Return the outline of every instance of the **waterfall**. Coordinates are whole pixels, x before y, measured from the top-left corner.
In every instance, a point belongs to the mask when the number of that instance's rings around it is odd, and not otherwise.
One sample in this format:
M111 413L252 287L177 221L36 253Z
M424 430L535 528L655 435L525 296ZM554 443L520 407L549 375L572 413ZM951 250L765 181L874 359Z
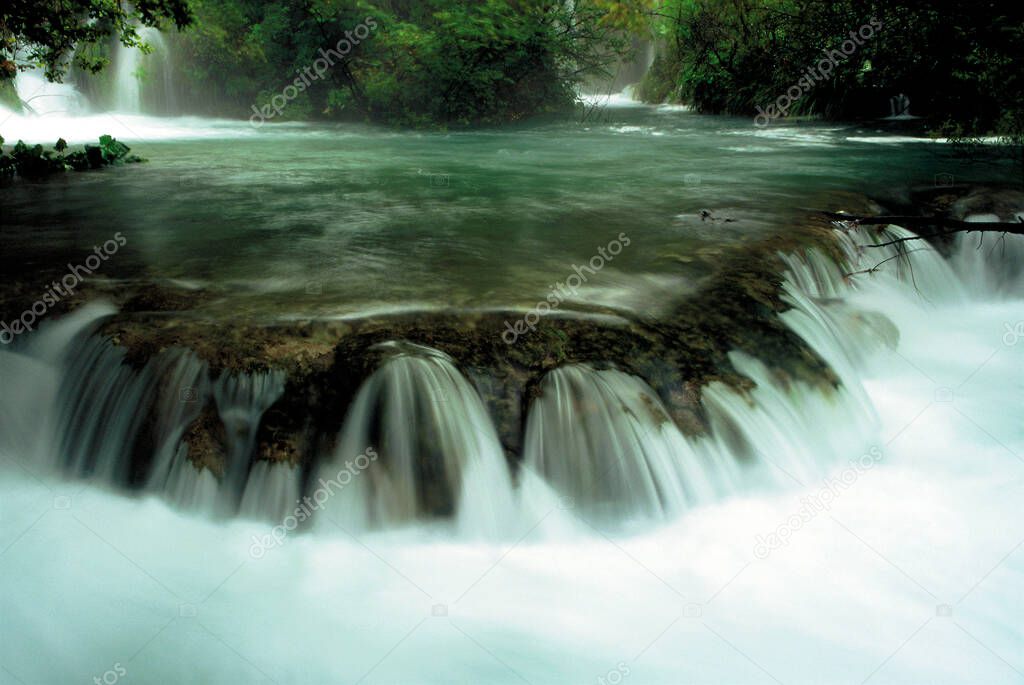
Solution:
M124 484L127 480L129 463L150 398L147 383L124 363L125 352L93 333L99 324L116 310L104 304L90 304L62 320L44 323L36 334L16 343L15 348L21 354L8 359L10 378L15 379L28 368L39 374L42 384L33 394L37 400L21 419L26 423L13 424L28 435L38 432L39 428L30 428L37 423L49 433L45 446L39 446L40 460L47 469L62 471L77 477L93 477L105 483Z
M320 466L317 492L329 492L326 509L320 516L343 526L360 528L407 522L422 516L451 516L466 532L489 532L497 529L513 510L511 478L497 434L478 394L447 355L432 349L406 343L389 343L384 347L394 355L362 385L349 411L332 458Z
M835 387L787 377L761 359L735 350L728 356L735 370L753 382L749 391L712 381L699 398L710 433L691 440L681 434L661 400L645 380L616 369L577 364L554 369L543 378L527 415L521 466L511 469L481 397L446 354L427 347L397 341L376 347L386 359L357 391L329 457L316 464L314 479L303 493L303 470L292 464L254 461L257 435L265 412L284 394L285 378L281 372L225 373L213 382L207 363L185 348L164 349L139 368L129 363L126 352L98 333L101 323L117 311L107 304L91 303L64 317L46 322L0 351L0 372L9 391L0 395L5 424L0 430L0 452L56 473L122 487L142 487L185 509L278 521L308 494L317 505L319 526L361 530L431 519L447 520L465 534L493 534L568 500L579 514L610 522L668 518L736 492L815 481L835 466L836 455L871 451L863 436L876 435L880 418L861 380L869 360L906 344L890 315L967 302L977 292L1020 292L1024 237L1003 237L980 259L975 236L961 236L947 261L928 242L892 243L914 234L895 226L880 230L848 226L836 231L839 257L815 248L781 256L786 266L782 297L789 306L781 320L835 372ZM209 440L199 455L188 452L195 440Z
M198 468L189 457L189 447L184 440L187 430L199 420L212 395L212 387L207 364L190 351L172 347L154 358L148 366L154 369L152 374L159 384L160 389L154 412L154 451L146 485L147 489L161 495L181 509L211 514L218 509L220 488L216 476L207 468Z
M95 477L103 482L118 484L127 483L129 463L151 398L151 384L145 374L138 374L125 363L125 351L102 338L87 334L78 336L69 349L61 386L58 433L62 438L60 451L67 473L80 477Z
M541 475L583 512L607 518L620 518L638 515L662 518L731 489L729 466L719 459L711 463L688 445L652 389L640 379L617 370L597 371L583 364L558 368L547 375L540 386L540 395L531 408L526 429L524 460L529 467Z
M139 69L142 53L136 48L123 46L119 43L115 51L113 85L114 83L113 104L114 111L126 113L137 113L141 111L141 89Z
M1012 296L1024 289L1024 270L1020 267L1024 262L1024 236L1019 235L973 234L963 233L954 237L954 255L951 263L970 294L977 297L992 293L1001 298ZM1014 222L1023 220L1021 212L1002 217L995 215L970 215L964 219L969 222L990 221L1007 221Z
M208 513L225 510L232 514L242 493L261 415L283 391L283 375L276 373L224 375L215 386L209 379L208 365L190 351L173 347L155 356L142 369L134 369L126 362L126 351L95 332L102 322L117 310L105 304L89 304L67 317L42 324L38 332L12 345L13 350L0 352L0 370L8 387L28 389L25 399L16 402L6 395L2 403L6 424L0 434L0 448L9 454L32 455L32 462L49 470L110 485L129 486L138 483L181 508ZM185 434L210 407L213 397L224 415L216 417L225 425L228 462L226 477L221 480L208 468L198 468L190 458ZM263 500L257 480L246 488L250 501Z
M216 478L210 470L197 468L190 460L188 446L184 443L178 443L174 449L173 456L165 479L160 491L163 497L180 509L191 512L212 515L220 510L219 499L220 486Z
M910 99L906 95L901 93L890 98L890 109L891 111L889 119L909 119L916 118L911 115L909 111L910 107Z
M249 474L249 469L256 443L257 431L263 415L280 397L284 390L284 373L277 371L249 374L224 374L214 385L214 396L220 418L226 430L227 452L227 462L223 481L228 493L236 493L241 497L244 483Z
M300 469L290 464L276 463L260 460L253 464L239 508L239 515L249 518L266 520L275 523L279 523L294 510L299 502L300 490Z
M43 68L37 68L17 73L14 83L18 97L31 113L40 116L76 115L86 112L85 97L70 83L53 83L46 78Z
M164 100L162 109L173 108L172 71L166 42L158 29L151 27L138 27L137 31L141 40L153 50L148 55L138 48L125 46L118 41L115 49L112 104L115 111L125 113L140 113L148 109L144 86L159 80L162 92L160 99Z

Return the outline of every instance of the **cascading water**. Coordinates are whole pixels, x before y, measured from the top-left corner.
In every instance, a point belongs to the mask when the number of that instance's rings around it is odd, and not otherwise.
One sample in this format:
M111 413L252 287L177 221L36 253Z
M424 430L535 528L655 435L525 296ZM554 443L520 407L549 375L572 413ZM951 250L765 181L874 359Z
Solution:
M110 307L88 306L1 350L0 499L0 612L11 626L0 643L0 681L68 682L121 663L142 682L449 682L454 664L473 681L552 683L592 681L624 662L638 684L701 681L823 683L867 678L871 683L1019 682L1021 556L1016 520L1024 437L1016 409L1024 389L1020 340L1003 338L1022 317L1018 237L1007 236L1006 249L975 259L976 236L960 241L949 263L924 242L910 245L903 264L895 247L864 248L911 234L895 228L877 233L858 228L837 233L845 260L814 251L787 257L785 323L834 368L842 387L830 392L779 377L763 361L733 353L732 364L757 384L748 394L714 383L702 395L713 434L688 444L663 417L664 409L645 382L617 371L571 366L551 372L530 412L525 465L515 478L524 492L539 484L538 471L573 503L567 512L545 499L515 543L476 541L438 526L377 533L359 529L359 523L414 525L412 518L445 510L422 483L427 471L446 490L461 530L478 517L499 530L514 499L504 455L480 398L447 356L404 345L368 379L348 412L333 462L322 464L318 476L339 481L324 511L358 539L338 538L329 524L262 559L247 553L252 535L266 535L266 524L182 518L152 502L137 502L88 487L70 497L62 480L43 474L45 465L116 478L138 441L125 421L132 396L158 406L174 397L212 397L203 364L183 351L161 355L139 372L125 373L114 350L91 333ZM261 461L252 467L240 510L247 516L277 518L300 497L298 468ZM528 535L539 523L572 518L571 508L626 517L690 510L676 521L615 538L574 526L554 538ZM155 411L171 463L190 467L179 427L199 409L167 406ZM30 657L33 646L54 638L55 625L77 637L49 664ZM99 446L64 454L72 433ZM748 491L763 473L786 485ZM93 414L85 404L90 392L106 393ZM868 470L843 468L866 455L871 455ZM612 477L606 489L594 482L605 468ZM773 534L784 542L765 547L762 534ZM263 402L215 402L259 409ZM353 635L340 655L337 635ZM690 494L703 481L706 498ZM102 368L117 382L100 383Z
M29 417L47 430L24 432L24 436L40 435L14 452L35 455L33 462L55 471L120 487L142 482L147 491L161 495L181 509L207 513L223 512L234 514L244 493L246 513L253 514L265 501L272 513L283 492L297 491L297 477L281 478L276 467L260 466L247 484L257 428L264 412L282 395L284 378L280 372L223 375L215 384L210 381L208 365L186 349L172 348L161 352L139 371L126 364L126 352L95 332L103 320L117 311L108 305L92 304L66 318L43 325L37 334L16 345L17 354L0 355L6 379L35 377L41 379L28 404L13 404L8 414L26 425ZM225 429L226 469L219 479L208 467L199 468L191 461L185 435L214 400ZM25 441L12 432L5 439Z
M1024 262L1024 241L1019 240L1019 236L1002 237L998 235L962 233L955 236L952 265L962 276L966 290L976 297L994 294L1000 298L1012 297L1024 289L1024 271L1018 267ZM1024 222L1024 211L1001 216L995 215L969 215L964 219L969 222L1001 221L1008 222Z
M187 463L187 449L183 450L182 438L190 425L197 419L210 396L211 390L207 365L190 352L183 350L172 350L162 358L157 375L162 386L157 408L156 446L147 485L151 489L158 492L166 490L170 481L181 478L181 466Z
M616 370L597 370L583 365L562 367L550 373L541 384L540 395L531 409L526 430L524 462L587 513L614 519L639 515L660 518L679 513L696 504L733 489L733 466L721 460L710 462L691 447L673 423L655 392L640 379Z
M83 113L86 109L85 99L72 84L50 82L45 76L44 72L40 67L26 71L18 72L14 82L18 97L31 114L44 117L49 116L75 115Z
M263 415L281 396L284 391L285 375L278 370L253 374L226 374L221 376L214 386L214 395L220 418L226 429L227 451L227 462L224 477L224 484L228 493L242 493L243 485L248 477L255 447L258 428Z
M144 86L153 79L159 80L166 106L170 106L173 91L171 85L171 64L168 54L168 49L163 37L158 29L151 27L139 27L137 31L142 42L148 45L151 50L148 54L135 47L128 47L117 42L114 59L113 108L116 112L131 113L140 113L145 109Z
M596 370L583 364L555 369L543 381L526 423L518 503L551 501L549 485L586 513L607 520L665 518L760 482L815 479L832 466L831 456L872 432L879 419L857 379L858 370L876 349L897 347L900 333L884 315L847 303L852 271L869 258L890 266L881 277L912 286L919 297L960 302L966 295L960 279L934 248L922 242L905 254L896 243L876 249L865 246L913 237L896 226L872 234L860 228L837 233L842 261L815 250L783 257L788 267L783 297L792 308L782 315L787 324L833 367L842 384L826 397L800 382L781 380L760 361L739 352L730 355L734 368L755 382L749 395L717 382L704 389L702 400L712 433L696 443L684 439L653 390L643 380L615 370ZM261 417L284 393L284 375L278 372L224 375L212 383L206 364L185 349L165 350L137 372L126 364L124 351L93 332L113 309L96 304L47 327L23 346L29 356L56 369L58 403L52 414L58 444L51 448L33 448L58 460L50 465L73 475L119 485L140 481L138 449L152 449L142 464L146 489L161 494L181 508L273 519L285 514L300 497L300 471L289 464L252 463ZM350 408L333 457L320 465L321 485L338 476L340 464L376 448L381 464L347 486L327 507L330 519L357 529L390 525L432 515L453 515L461 528L495 532L514 518L513 479L491 420L475 390L442 352L406 343L390 343L391 358L362 387ZM224 429L225 457L222 474L192 461L185 434L212 404ZM843 427L824 433L814 430L836 412L848 417ZM977 268L962 244L953 265ZM1008 250L1020 250L1019 241L1010 241Z
M445 354L429 348L405 343L393 343L386 346L396 353L364 383L348 412L333 458L321 465L319 485L324 488L332 481L340 485L338 494L333 493L323 515L335 523L360 528L413 521L419 515L452 515L464 531L497 532L513 510L511 480L498 437L478 394ZM351 461L373 449L373 460L381 462L368 468L355 462L358 473L352 473Z
M208 365L187 350L171 349L153 361L157 368L155 375L160 384L160 395L156 405L155 450L146 488L163 495L171 502L183 509L211 513L215 510L217 502L217 480L210 470L197 468L189 458L189 447L183 440L186 430L199 418L211 395Z
M300 500L300 469L290 464L272 463L261 459L253 465L239 507L239 515L247 518L270 521L276 523L280 522L293 511Z

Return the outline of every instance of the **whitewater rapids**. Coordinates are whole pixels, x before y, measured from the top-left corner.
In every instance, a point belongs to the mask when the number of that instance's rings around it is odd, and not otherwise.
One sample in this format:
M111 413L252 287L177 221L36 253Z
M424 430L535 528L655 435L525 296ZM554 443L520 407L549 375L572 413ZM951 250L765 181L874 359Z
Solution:
M414 525L383 532L319 531L294 535L256 559L249 553L253 537L266 535L268 523L214 521L181 514L156 497L133 499L87 483L53 479L37 467L11 427L45 429L16 408L31 403L30 389L45 386L47 369L42 363L19 379L4 370L4 437L0 458L0 684L87 682L113 672L128 683L697 683L1024 683L1024 524L1020 515L1024 483L1024 292L984 290L992 275L964 269L970 260L941 261L929 252L913 255L917 287L888 270L846 288L820 259L791 261L787 323L831 362L845 382L842 397L827 398L805 388L760 386L750 418L764 423L739 427L763 459L765 477L717 500L706 500L669 522L625 532L598 528L576 516L571 500L533 498L531 516L509 520L505 534L485 541L442 526ZM720 387L707 398L721 419L740 410ZM726 440L698 446L709 455L730 449ZM761 374L758 360L737 357L740 369Z

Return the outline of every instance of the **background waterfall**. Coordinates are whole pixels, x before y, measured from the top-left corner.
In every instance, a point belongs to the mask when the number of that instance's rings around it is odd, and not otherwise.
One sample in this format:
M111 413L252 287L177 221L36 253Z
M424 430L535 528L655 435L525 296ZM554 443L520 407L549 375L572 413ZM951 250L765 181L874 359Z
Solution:
M14 81L16 93L30 114L43 117L80 115L87 110L86 100L72 83L53 83L46 79L44 72L40 67L31 70L19 72Z
M112 109L119 112L137 114L144 112L165 112L174 110L173 69L168 46L160 31L152 27L139 27L137 31L141 40L149 46L150 52L146 53L135 47L127 47L118 42L115 47L113 78Z
M37 68L19 72L14 80L15 90L30 116L53 118L78 117L107 110L125 114L179 114L174 61L170 44L158 29L144 26L137 29L141 41L148 46L148 53L137 47L127 47L113 39L110 45L112 66L109 73L91 74L72 67L62 83L54 83L46 79L43 69Z

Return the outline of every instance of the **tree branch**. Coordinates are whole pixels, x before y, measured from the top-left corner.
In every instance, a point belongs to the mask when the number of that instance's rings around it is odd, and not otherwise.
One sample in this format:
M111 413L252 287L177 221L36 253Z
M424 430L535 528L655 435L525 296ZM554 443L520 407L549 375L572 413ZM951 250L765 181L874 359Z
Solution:
M887 215L870 217L831 212L822 212L822 214L834 221L849 222L860 225L896 225L908 228L913 227L937 227L943 229L931 233L896 239L882 243L867 245L869 247L883 247L915 240L944 236L962 232L997 232L1024 235L1024 220L1017 222L969 222L949 218L896 215Z

